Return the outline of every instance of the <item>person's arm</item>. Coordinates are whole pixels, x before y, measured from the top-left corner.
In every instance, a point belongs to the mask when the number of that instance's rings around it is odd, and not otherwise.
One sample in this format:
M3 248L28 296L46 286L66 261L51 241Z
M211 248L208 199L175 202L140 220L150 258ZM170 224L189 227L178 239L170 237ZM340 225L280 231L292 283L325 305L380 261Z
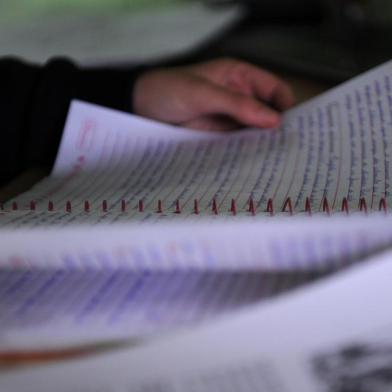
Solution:
M120 70L107 68L83 69L64 59L53 60L43 67L26 64L14 59L2 59L0 63L0 113L2 120L2 141L0 145L0 184L8 181L27 167L45 166L49 167L53 164L60 140L70 101L75 98L120 110L134 113L152 119L195 129L226 130L247 126L262 128L272 128L278 126L280 119L280 112L290 107L294 102L290 88L281 80L272 74L251 64L235 60L225 59L212 61L185 67L155 68L147 70L143 67Z
M1 126L0 161L0 185L4 184L28 167L41 166L49 167L53 164L61 137L64 124L70 101L75 98L124 111L132 111L132 95L133 85L142 68L124 70L105 68L80 68L70 61L62 58L52 60L42 67L33 64L29 64L13 58L2 58L0 62L0 110Z
M182 67L157 68L148 71L139 77L135 84L133 96L135 113L152 119L190 128L223 131L244 127L267 128L274 128L279 125L281 112L291 107L295 101L290 87L282 80L273 74L261 68L246 62L233 59L218 59L210 61Z

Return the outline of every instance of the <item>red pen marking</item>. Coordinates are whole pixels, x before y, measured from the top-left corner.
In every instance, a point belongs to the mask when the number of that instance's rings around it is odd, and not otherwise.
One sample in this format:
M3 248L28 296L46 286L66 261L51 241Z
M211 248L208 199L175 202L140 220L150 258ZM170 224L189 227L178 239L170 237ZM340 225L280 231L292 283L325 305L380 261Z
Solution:
M14 211L18 210L18 206L17 202L13 202L12 205L12 210Z
M268 199L266 212L268 212L272 217L274 214L273 201L270 197L270 199Z
M48 201L48 211L51 212L54 210L54 203L52 201Z
M194 201L194 212L195 214L199 214L199 210L198 201L196 198Z
M72 211L72 206L71 201L68 200L66 203L66 212L71 213Z
M96 125L95 121L91 119L86 119L81 128L77 144L77 148L80 150L89 150L92 146L93 139L95 128L96 130Z
M214 198L212 201L212 210L215 215L219 215L217 214L219 213L216 199Z
M347 214L349 214L349 208L348 201L346 197L344 197L342 201L342 206L341 210Z
M325 196L322 203L322 208L324 213L325 211L329 216L330 214L330 209L329 205L328 200Z
M308 214L308 215L312 215L311 204L309 197L306 197L305 204L305 212L309 213Z
M287 198L283 206L282 210L283 212L287 212L287 208L291 216L293 213L293 211L292 204L290 196L289 198Z
M36 209L36 205L35 201L31 200L33 201L30 201L30 209L31 211L35 211Z
M367 211L367 206L366 199L362 197L359 202L359 207L360 211L366 212L365 213L366 215Z

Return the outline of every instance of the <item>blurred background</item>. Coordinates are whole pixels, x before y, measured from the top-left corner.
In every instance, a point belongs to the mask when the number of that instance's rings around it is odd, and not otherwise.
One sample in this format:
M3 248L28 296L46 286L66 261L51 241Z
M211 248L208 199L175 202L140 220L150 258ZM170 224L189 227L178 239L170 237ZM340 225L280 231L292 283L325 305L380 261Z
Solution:
M236 18L237 12L231 8L214 12L200 2L181 0L0 0L0 55L15 54L34 61L42 62L54 55L67 55L85 64L126 62L148 61L187 51Z
M391 58L392 50L392 0L146 0L0 0L0 55L16 55L32 61L43 62L55 55L66 55L83 64L134 63L159 61L180 64L222 56L236 56L275 69L333 83L337 83Z

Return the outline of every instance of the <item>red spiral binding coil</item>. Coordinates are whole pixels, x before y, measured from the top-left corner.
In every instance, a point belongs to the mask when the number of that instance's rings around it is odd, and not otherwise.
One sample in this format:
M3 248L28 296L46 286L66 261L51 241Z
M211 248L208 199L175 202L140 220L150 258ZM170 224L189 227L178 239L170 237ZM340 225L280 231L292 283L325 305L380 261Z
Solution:
M311 202L309 197L306 197L305 204L305 212L310 216L312 215Z
M254 217L256 213L256 211L254 203L252 196L249 200L248 212L250 212Z
M198 215L200 211L199 210L198 200L196 198L194 201L194 214Z
M342 201L342 204L341 211L346 213L348 216L349 212L349 208L348 201L346 197L344 197Z
M288 197L285 202L282 209L282 212L287 212L287 209L291 216L292 214L293 216L293 208L292 204L291 199L292 198Z
M281 211L293 215L295 211L290 196L284 202ZM252 216L256 216L256 203L251 196L247 203L246 212L250 213ZM329 215L332 213L328 198L324 197L321 202L321 206L320 211ZM369 212L366 198L360 197L358 204L358 210L367 214ZM304 210L299 211L311 215L313 214L311 200L308 196L305 200ZM348 197L343 197L340 212L350 215ZM230 207L228 211L235 217L239 212L236 199L231 199ZM269 197L265 212L272 216L275 214L273 199ZM213 198L211 204L211 210L214 215L220 215L217 198ZM198 199L193 199L193 213L197 215L201 214L200 203ZM378 210L387 213L387 205L386 198L379 199ZM90 200L83 201L83 210L87 213L91 212L92 206ZM139 199L136 210L141 213L145 212L145 204L143 199ZM37 211L37 202L32 199L26 207L27 210L33 211ZM174 203L174 213L181 214L182 210L180 202L178 198ZM102 200L101 207L101 211L105 213L111 208L107 200ZM163 200L158 199L156 213L163 213ZM126 213L127 205L126 200L120 200L120 209L122 213ZM49 200L47 204L47 211L51 212L55 212L54 202ZM17 201L12 201L10 211L19 211L19 205ZM71 214L72 210L71 200L67 200L65 207L65 211ZM4 206L0 203L0 211L5 211Z
M269 216L273 216L274 214L273 200L270 198L269 200L268 198L266 212L267 212L271 215Z
M126 212L126 202L125 200L121 200L121 211L122 213Z
M365 213L366 215L367 213L367 205L366 200L363 196L361 199L360 197L359 204L359 209L360 211Z
M322 211L328 215L330 215L331 212L330 209L328 201L329 200L325 197L324 196L322 203Z
M237 212L236 203L235 199L232 199L231 203L230 212L231 212L233 216L235 216Z
M180 214L181 212L180 200L179 202L178 198L175 203L175 212L176 214Z
M212 212L216 215L218 215L219 214L217 202L215 198L212 201Z
M384 211L385 214L387 211L387 206L385 198L381 198L379 204L379 211Z

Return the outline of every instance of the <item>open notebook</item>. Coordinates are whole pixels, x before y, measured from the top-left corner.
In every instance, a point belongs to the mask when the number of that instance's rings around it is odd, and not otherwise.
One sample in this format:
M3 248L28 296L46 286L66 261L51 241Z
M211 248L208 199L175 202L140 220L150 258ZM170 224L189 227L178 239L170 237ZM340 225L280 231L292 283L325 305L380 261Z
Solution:
M392 219L387 210L392 204L391 186L392 176L392 63L388 63L287 112L280 130L248 130L228 135L197 132L164 125L82 102L73 102L67 121L61 146L52 175L25 193L3 205L0 214L0 348L66 344L144 336L185 323L200 321L286 290L362 259L392 245Z
M15 223L36 225L44 218L45 223L90 222L110 222L124 220L156 220L165 217L209 215L256 215L271 214L282 211L311 213L322 211L385 210L392 201L391 191L392 115L392 63L388 63L287 112L280 130L249 130L227 135L186 130L160 124L115 111L80 102L72 103L60 149L52 175L28 192L2 208L15 211L11 219ZM19 209L35 210L33 214L16 214ZM40 210L54 212L42 217Z

